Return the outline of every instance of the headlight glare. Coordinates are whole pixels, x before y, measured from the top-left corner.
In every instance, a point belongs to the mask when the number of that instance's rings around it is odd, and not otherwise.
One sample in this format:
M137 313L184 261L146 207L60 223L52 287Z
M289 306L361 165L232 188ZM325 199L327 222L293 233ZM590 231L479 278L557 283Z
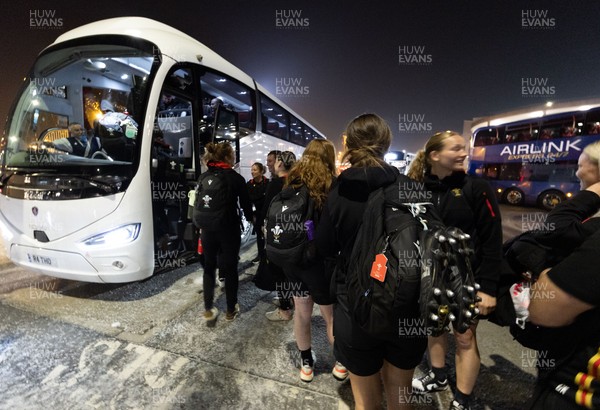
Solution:
M132 242L137 239L141 227L141 223L134 223L132 224L124 225L111 230L93 236L83 241L84 244L88 246L107 245L116 246Z

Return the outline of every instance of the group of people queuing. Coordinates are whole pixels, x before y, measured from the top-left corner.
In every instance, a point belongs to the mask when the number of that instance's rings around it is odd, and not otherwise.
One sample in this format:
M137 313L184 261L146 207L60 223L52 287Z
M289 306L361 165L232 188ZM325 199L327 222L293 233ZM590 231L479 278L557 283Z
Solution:
M314 378L314 360L311 350L311 315L315 302L319 307L335 357L332 373L337 380L349 378L357 409L376 409L386 402L388 408L412 408L405 394L428 394L450 388L446 360L448 333L438 337L376 337L365 331L355 320L349 308L344 269L351 257L354 242L371 193L396 181L400 171L383 161L392 141L392 132L387 123L376 114L362 114L347 125L343 161L351 165L337 176L334 147L328 140L312 140L299 160L292 152L271 151L267 157L268 180L263 164L252 164L252 179L246 181L232 170L234 155L229 144L207 144L204 160L209 168L228 173L232 189L231 224L222 226L218 231L201 230L205 256L204 281L205 320L212 321L219 314L213 303L217 254L224 274L227 305L226 320L233 320L239 312L237 301L237 265L240 242L240 230L233 204L238 202L245 215L251 215L257 237L258 255L254 263L267 259L262 227L270 202L282 189L306 187L315 207L314 219L315 225L314 246L317 254L310 264L281 266L270 263L271 274L292 285L285 288L294 292L278 292L278 308L266 314L268 321L293 321L294 336L302 361L300 379L308 383ZM530 320L533 325L556 327L582 322L576 329L586 335L578 338L567 356L557 358L558 368L549 376L540 378L529 407L534 409L596 408L598 398L592 396L593 387L599 387L600 339L600 276L597 269L600 246L600 218L589 218L600 210L600 144L591 144L581 154L577 174L583 191L558 207L547 216L560 227L543 246L561 248L565 257L554 266L549 262L531 291ZM457 132L445 131L434 134L412 162L408 176L423 186L431 202L445 225L459 228L470 236L474 253L471 263L478 286L476 303L481 319L493 314L497 304L498 283L505 267L500 213L495 194L486 180L465 174L466 140ZM450 409L469 409L480 366L476 321L464 332L454 332L456 383ZM414 372L426 353L430 367L420 378ZM555 293L534 291L537 285L549 288ZM566 253L564 244L569 244L570 255Z

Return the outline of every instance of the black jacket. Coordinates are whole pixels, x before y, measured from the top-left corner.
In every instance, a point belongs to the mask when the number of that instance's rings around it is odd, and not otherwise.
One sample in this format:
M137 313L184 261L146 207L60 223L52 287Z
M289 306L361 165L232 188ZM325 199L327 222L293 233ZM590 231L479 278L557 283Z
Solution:
M258 219L261 215L265 200L265 196L267 188L269 181L270 180L264 177L261 182L257 182L253 179L250 179L247 183L247 187L249 195L250 200L254 206L255 210L254 214Z
M525 223L527 231L504 244L505 257L511 269L506 271L509 277L514 273L519 274L527 270L537 276L545 269L556 265L568 256L576 249L589 237L600 230L600 217L592 217L600 208L600 196L590 191L581 191L573 199L561 203L543 218L535 217L533 221Z
M566 257L575 249L582 244L584 240L596 232L600 230L600 217L592 217L600 208L600 196L593 192L584 190L578 193L575 197L556 206L548 215L541 227L545 229L540 230L534 235L535 239L543 245L550 247L561 257Z
M250 201L245 179L237 172L230 168L215 167L208 164L209 170L223 173L227 179L229 187L231 187L231 192L236 201L239 199L239 205L247 221L252 222L252 204ZM228 218L227 216L227 224L236 225L239 227L241 223L240 216L237 212L238 207L237 203L231 208L232 212Z
M497 286L501 271L502 253L502 228L499 208L493 191L486 181L475 177L469 176L462 172L456 172L441 180L432 175L425 175L425 187L431 192L434 205L437 209L445 225L456 227L471 235L475 251L475 258L473 266L476 281L481 285L481 291L491 296L495 296L497 292Z
M256 222L261 226L264 224L264 219L266 218L270 204L273 199L278 193L282 191L286 178L282 177L278 177L274 176L267 185L264 201L260 215L259 221Z
M592 392L600 386L597 376L598 353L600 345L600 279L598 268L600 261L600 230L586 238L569 256L548 272L548 277L558 287L567 293L582 301L595 307L579 315L571 325L556 329L564 331L556 339L548 341L549 345L561 352L569 352L562 356L558 355L552 364L556 364L551 372L540 372L538 376L538 383L546 385L546 389L554 394L559 393L572 402L576 402L576 396L583 397L580 390L586 390L594 408L600 408L600 398ZM587 389L583 389L585 383L578 384L577 379L585 380L587 376ZM549 358L554 353L550 347L545 350L550 352ZM558 390L557 386L568 386L569 390L562 388ZM545 381L542 377L545 373L549 375ZM551 303L552 299L546 302Z

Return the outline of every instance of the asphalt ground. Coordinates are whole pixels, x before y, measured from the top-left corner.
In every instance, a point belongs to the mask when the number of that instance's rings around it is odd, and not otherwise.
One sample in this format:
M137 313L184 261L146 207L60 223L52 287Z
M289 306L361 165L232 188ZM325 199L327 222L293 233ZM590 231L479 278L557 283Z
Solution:
M251 281L257 266L249 262L256 254L255 245L250 245L241 253L240 272L240 295L241 314L232 322L226 322L222 313L213 327L208 327L203 319L201 265L195 264L157 275L145 281L120 285L102 285L60 280L21 270L8 262L5 255L0 256L0 409L176 409L344 409L354 407L349 381L339 383L330 374L334 360L325 335L325 324L316 307L313 312L313 349L317 357L314 382L307 384L299 380L299 361L291 322L270 323L263 314L273 309L273 293L257 289ZM482 365L474 395L473 409L520 409L529 397L535 376L532 352L516 344L506 329L481 321L478 331ZM453 394L449 391L410 399L417 409L447 409ZM221 291L216 292L216 306L223 312L226 302ZM446 361L453 364L453 356L450 352Z

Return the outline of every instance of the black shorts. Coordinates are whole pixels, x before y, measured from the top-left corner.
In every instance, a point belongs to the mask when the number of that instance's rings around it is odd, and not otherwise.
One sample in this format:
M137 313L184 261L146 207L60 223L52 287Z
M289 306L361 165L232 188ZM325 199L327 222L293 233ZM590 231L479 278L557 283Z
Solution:
M364 332L351 318L341 305L336 304L334 308L334 355L336 360L340 362L352 373L359 376L370 376L377 373L382 367L385 360L395 367L405 370L413 369L422 361L423 355L427 347L427 336L404 337L391 340L377 339Z
M283 289L276 289L282 291L284 297L305 297L310 295L315 303L319 305L329 305L333 303L329 289L330 285L331 275L327 273L327 269L324 263L319 262L307 267L288 266L283 269L287 279L287 283L282 285Z

